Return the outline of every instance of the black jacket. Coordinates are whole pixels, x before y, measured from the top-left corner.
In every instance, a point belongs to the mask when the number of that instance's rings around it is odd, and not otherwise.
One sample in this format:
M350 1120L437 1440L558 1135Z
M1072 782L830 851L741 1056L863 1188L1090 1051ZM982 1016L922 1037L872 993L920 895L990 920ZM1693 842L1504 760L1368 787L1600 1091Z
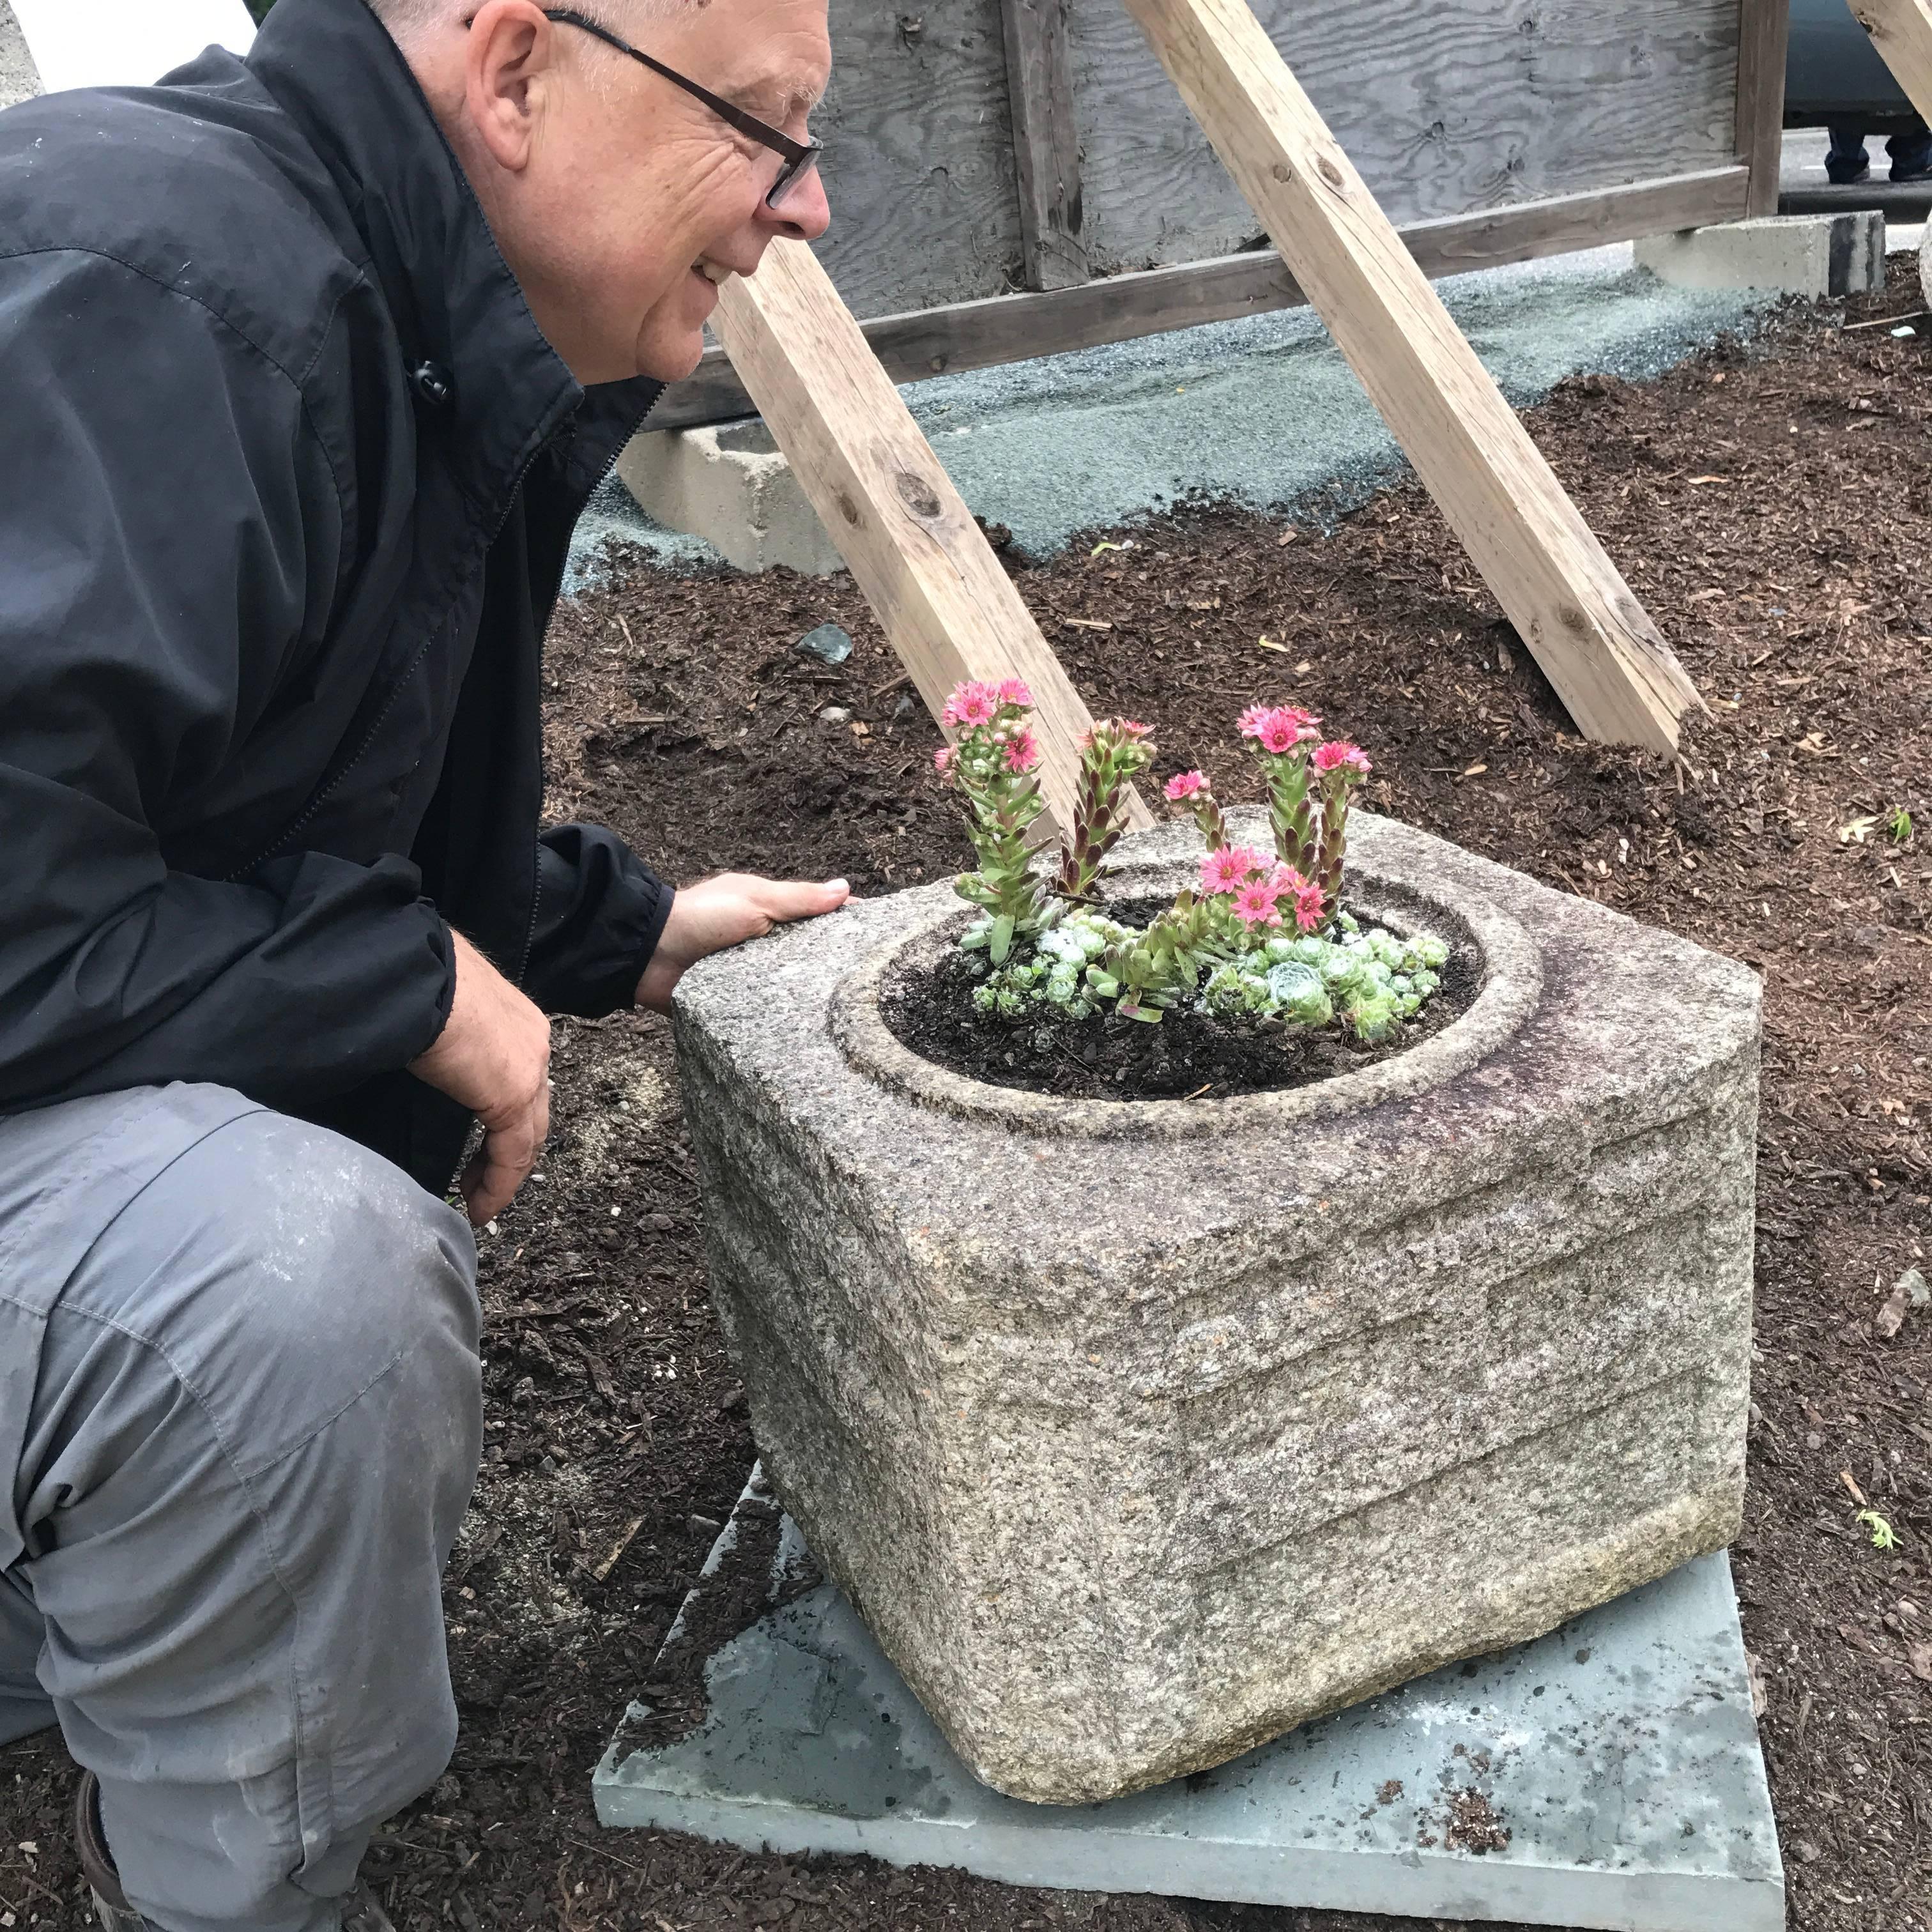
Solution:
M453 992L449 925L464 931L548 1010L594 1016L628 1004L671 896L610 833L570 825L541 837L540 650L578 514L659 391L649 381L582 390L542 336L406 65L362 0L279 0L245 62L214 49L157 88L53 94L0 113L0 1113L149 1082L212 1081L352 1134L440 1190L460 1155L467 1117L402 1070L439 1034Z

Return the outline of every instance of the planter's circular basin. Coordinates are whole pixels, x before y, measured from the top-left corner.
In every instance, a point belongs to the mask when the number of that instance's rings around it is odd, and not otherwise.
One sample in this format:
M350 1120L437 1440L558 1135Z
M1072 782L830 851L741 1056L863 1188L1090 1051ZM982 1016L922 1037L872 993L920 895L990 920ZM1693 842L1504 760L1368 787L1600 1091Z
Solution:
M977 1081L925 1058L893 1033L880 1011L882 989L902 964L936 963L962 919L958 901L938 901L910 931L898 933L836 987L830 1010L832 1034L854 1066L884 1086L936 1109L999 1123L1016 1131L1053 1136L1173 1138L1266 1131L1420 1095L1478 1064L1514 1035L1534 1010L1543 987L1539 954L1522 924L1497 904L1456 898L1430 879L1397 877L1358 863L1349 870L1346 900L1356 916L1406 938L1430 933L1475 956L1481 987L1472 1007L1448 1028L1411 1048L1360 1070L1288 1090L1193 1100L1069 1100ZM1179 859L1117 866L1108 874L1109 896L1117 901L1172 895L1197 878L1198 861Z

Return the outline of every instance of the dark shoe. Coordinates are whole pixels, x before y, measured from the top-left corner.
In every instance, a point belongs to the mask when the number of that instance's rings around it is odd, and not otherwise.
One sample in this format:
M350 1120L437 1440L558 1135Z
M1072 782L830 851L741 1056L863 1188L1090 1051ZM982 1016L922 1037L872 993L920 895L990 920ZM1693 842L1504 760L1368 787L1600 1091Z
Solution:
M392 1922L364 1887L358 1886L346 1902L342 1922L342 1932L395 1932Z
M1870 169L1868 161L1859 163L1856 166L1849 167L1828 160L1826 168L1828 180L1834 185L1852 185L1862 183L1870 179ZM1893 179L1899 178L1894 172Z
M146 1922L128 1905L106 1841L100 1814L98 1780L94 1773L84 1772L76 1796L74 1829L78 1861L92 1892L97 1919L104 1932L151 1932ZM366 1889L360 1886L344 1900L341 1932L394 1932L393 1924Z
M1893 164L1889 170L1889 180L1894 184L1916 183L1932 179L1932 158L1924 160L1916 160L1908 165Z
M146 1922L128 1905L106 1842L100 1814L98 1780L94 1773L84 1772L76 1797L74 1832L77 1858L83 1874L92 1888L97 1921L104 1932L147 1932Z

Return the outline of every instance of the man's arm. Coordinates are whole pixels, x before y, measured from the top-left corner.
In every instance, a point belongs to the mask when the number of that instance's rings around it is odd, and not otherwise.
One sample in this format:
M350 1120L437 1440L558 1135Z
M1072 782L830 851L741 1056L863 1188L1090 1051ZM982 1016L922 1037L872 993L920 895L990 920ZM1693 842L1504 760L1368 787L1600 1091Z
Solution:
M224 761L304 651L316 647L334 579L342 512L331 470L308 427L296 386L203 308L114 262L74 250L0 259L0 1106L175 1078L225 1083L274 1104L300 1105L406 1064L439 1038L455 992L452 938L401 860L364 866L298 851L230 884L170 871L156 830Z
M699 958L770 932L775 926L836 910L850 896L847 882L783 882L741 874L725 874L675 891L658 878L613 833L598 826L571 824L544 833L540 857L538 920L526 987L544 1010L595 1018L634 1004L668 1012L676 980Z

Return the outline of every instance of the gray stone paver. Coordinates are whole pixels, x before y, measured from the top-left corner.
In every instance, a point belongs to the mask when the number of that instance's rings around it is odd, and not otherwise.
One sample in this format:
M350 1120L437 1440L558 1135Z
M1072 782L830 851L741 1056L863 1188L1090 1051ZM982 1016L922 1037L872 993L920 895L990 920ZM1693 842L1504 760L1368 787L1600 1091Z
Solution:
M839 1593L824 1584L722 1647L707 1667L712 1715L704 1730L656 1753L632 1750L621 1731L594 1780L598 1816L607 1826L680 1830L755 1851L867 1854L896 1864L949 1864L1016 1884L1644 1932L1772 1932L1784 1925L1784 1882L1726 1560L1705 1557L1527 1646L1446 1670L1292 1733L1215 1772L1091 1807L1040 1807L1001 1797L973 1779ZM1448 1841L1452 1797L1475 1791L1508 1843L1480 1855ZM788 1522L772 1587L794 1566L802 1546Z

